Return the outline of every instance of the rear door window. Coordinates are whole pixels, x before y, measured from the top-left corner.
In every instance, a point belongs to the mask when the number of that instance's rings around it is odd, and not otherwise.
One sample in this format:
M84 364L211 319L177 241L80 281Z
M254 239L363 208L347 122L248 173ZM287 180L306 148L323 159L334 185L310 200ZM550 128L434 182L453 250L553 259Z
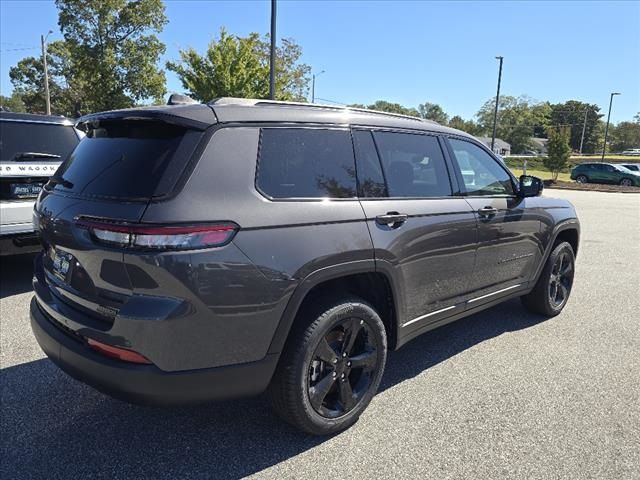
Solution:
M452 194L450 181L444 157L437 137L429 135L393 132L377 131L373 134L378 151L380 155L389 197L408 197L415 198L448 196Z
M267 196L280 199L291 198L352 198L356 196L356 181L353 148L349 131L335 129L295 128L262 128L261 135L256 183L257 188Z
M34 162L51 161L60 162L64 160L79 142L78 137L72 126L41 123L15 122L10 121L0 121L0 161L4 162L19 161L30 161Z
M123 199L144 199L168 194L174 186L192 154L201 136L201 132L190 131L185 128L152 121L113 121L103 122L98 126L89 130L87 135L60 168L54 178L54 189L79 195Z

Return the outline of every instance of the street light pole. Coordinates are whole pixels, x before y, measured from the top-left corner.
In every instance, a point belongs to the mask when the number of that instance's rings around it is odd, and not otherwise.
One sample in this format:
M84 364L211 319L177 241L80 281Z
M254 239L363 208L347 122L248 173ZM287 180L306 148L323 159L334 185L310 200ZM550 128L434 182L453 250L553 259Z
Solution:
M271 31L270 58L270 77L269 98L274 101L275 98L275 71L276 49L276 0L271 0Z
M51 115L50 95L48 73L47 58L46 41L49 35L53 33L50 29L46 36L41 35L41 42L43 63L44 75L44 87L45 91L46 111L46 115Z
M503 61L503 57L501 56L494 57L499 60L499 72L497 88L496 100L494 113L493 134L492 132L491 148L492 152L494 151L495 137L496 139L497 118L499 101L501 80Z
M315 103L315 81L316 77L326 72L323 70L316 74L312 74L312 84L311 99L311 103Z
M618 95L622 94L618 92L612 92L610 95L610 101L605 132L604 142L602 151L601 162L604 162L604 160L606 149L608 134L609 125L610 121L610 117L612 106L613 97L617 95Z

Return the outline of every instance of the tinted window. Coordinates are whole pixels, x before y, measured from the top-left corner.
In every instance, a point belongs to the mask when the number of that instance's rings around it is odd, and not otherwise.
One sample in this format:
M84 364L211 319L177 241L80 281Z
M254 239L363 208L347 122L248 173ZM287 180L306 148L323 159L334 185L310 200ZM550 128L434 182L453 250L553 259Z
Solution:
M356 196L356 185L353 149L349 131L337 130L293 128L266 128L262 130L258 164L257 187L265 194L275 198L351 198Z
M101 123L99 127L89 130L87 135L60 168L54 178L58 179L55 189L80 195L135 199L165 194L175 182L189 159L199 135L195 132L187 133L186 129L161 123L142 121L119 121L115 122ZM170 174L172 181L168 182L162 176L166 173ZM174 165L168 168L175 157Z
M512 181L510 176L500 164L484 150L471 142L455 139L449 139L451 145L457 162L461 172L466 191L469 195L511 195L514 193Z
M49 158L53 161L63 161L77 144L79 140L72 126L3 121L0 124L0 160L5 162L14 160L17 154L24 153L42 153L59 156L59 158ZM33 161L47 161L46 157L41 158L33 158Z
M443 155L437 138L429 135L388 132L374 132L374 138L380 154L388 191L390 197L434 197L451 195L451 187Z
M367 131L354 131L353 134L356 148L356 152L358 175L358 180L361 192L360 194L365 198L378 197L387 197L387 191L381 166L371 132Z

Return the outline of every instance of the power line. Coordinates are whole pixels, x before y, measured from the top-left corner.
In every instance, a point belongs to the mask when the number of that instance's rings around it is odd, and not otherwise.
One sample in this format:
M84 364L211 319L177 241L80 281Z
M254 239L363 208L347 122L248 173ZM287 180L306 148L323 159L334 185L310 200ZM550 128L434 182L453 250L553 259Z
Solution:
M32 50L40 48L38 47L25 47L23 48L4 49L0 50L0 52L2 52L19 51Z

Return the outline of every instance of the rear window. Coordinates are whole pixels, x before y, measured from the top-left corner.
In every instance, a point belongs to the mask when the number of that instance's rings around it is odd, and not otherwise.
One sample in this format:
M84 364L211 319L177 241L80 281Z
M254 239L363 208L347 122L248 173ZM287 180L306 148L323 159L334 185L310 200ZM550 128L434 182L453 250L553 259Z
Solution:
M125 199L148 199L149 197L166 195L172 190L190 158L201 134L184 128L157 122L141 121L102 122L98 127L88 130L87 135L62 165L54 177L54 189L79 195Z
M349 132L344 130L296 128L262 128L256 185L259 190L273 198L351 198L356 196L356 181L353 148Z
M65 159L78 143L79 139L72 126L50 124L6 121L0 121L0 161L5 162L27 160L40 162L49 160L59 162ZM32 154L46 154L41 157Z

